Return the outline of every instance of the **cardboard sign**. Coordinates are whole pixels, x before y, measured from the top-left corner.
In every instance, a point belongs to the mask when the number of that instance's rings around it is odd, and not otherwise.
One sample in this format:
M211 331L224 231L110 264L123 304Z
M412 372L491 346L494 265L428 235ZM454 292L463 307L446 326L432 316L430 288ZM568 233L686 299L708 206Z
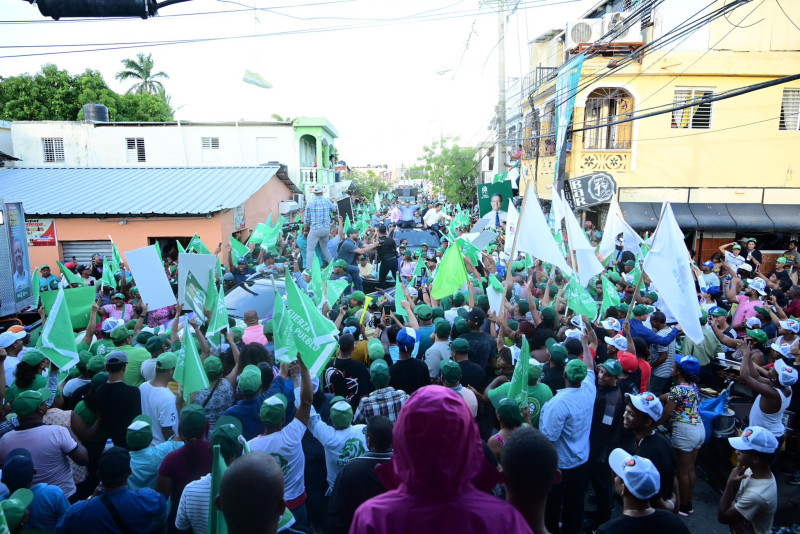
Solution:
M125 258L134 278L141 297L141 302L148 304L150 311L175 304L175 298L157 250L155 245L125 252Z
M191 272L204 291L207 286L211 271L216 269L216 256L212 254L196 254L186 253L184 254L179 254L178 263L178 299L181 304L185 306L189 303L185 297L187 277Z

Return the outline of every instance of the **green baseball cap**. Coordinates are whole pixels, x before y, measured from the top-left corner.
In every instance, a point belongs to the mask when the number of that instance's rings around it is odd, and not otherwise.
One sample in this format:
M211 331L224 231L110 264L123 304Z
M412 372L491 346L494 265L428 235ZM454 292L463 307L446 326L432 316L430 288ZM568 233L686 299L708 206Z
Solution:
M38 366L45 359L45 355L40 351L36 349L32 349L25 352L21 359L21 361L27 364L32 367Z
M642 316L651 314L655 311L655 307L639 304L633 307L632 314L635 317Z
M94 355L91 352L86 350L81 350L83 351L79 351L79 361L78 365L83 367L84 369Z
M385 352L383 344L378 338L373 338L369 340L367 350L368 348L368 354L370 361L374 361L381 360L385 357Z
M210 437L211 446L220 445L220 452L224 458L236 457L242 450L242 446L238 439L242 432L241 422L236 417L223 415L218 420Z
M238 387L241 392L245 394L257 392L261 387L261 371L256 365L247 365L243 370L239 378Z
M516 423L517 424L522 423L523 417L519 405L516 400L509 398L504 398L500 400L496 411L502 420L512 424Z
M754 339L760 343L760 344L765 345L768 341L768 337L764 331L760 329L752 329L754 330L747 329L746 332L748 336Z
M165 345L167 339L163 336L154 336L147 339L145 346L146 350L152 355L161 350Z
M104 371L100 371L95 374L92 378L90 384L93 390L97 390L101 386L108 382L108 373Z
M432 309L429 305L425 304L420 304L415 307L414 313L418 318L423 320L427 320L431 319L432 315Z
M555 319L557 314L554 308L547 306L549 307L542 308L541 311L542 319L547 321L551 321Z
M172 352L165 352L158 356L156 363L156 370L166 370L175 369L177 362L177 355Z
M105 361L104 357L99 355L95 355L88 361L86 367L88 372L93 373L99 373L105 370Z
M573 359L567 363L565 371L567 378L573 383L578 383L585 379L588 373L587 365L579 359Z
M132 336L133 332L129 330L124 324L123 326L119 326L113 329L110 335L111 339L116 342L123 341Z
M272 427L280 425L284 421L288 400L284 395L279 393L265 399L262 404L259 413L261 421L266 425Z
M607 276L611 281L615 283L620 281L621 277L620 274L614 271L610 271Z
M764 317L769 318L771 317L768 310L766 308L759 306L754 306L754 309L756 312Z
M457 353L467 353L469 350L469 344L466 339L461 338L457 338L450 342L450 349Z
M700 321L701 325L705 325L707 323L708 317L708 313L705 309L701 310L701 314Z
M443 381L450 383L460 383L462 376L462 371L460 365L452 359L449 359L442 362L440 366L441 374Z
M347 268L347 263L342 259L337 259L332 263L332 267L339 267L343 269Z
M627 314L630 308L629 304L623 302L616 306L616 308L620 313Z
M376 389L384 388L389 384L390 378L390 372L387 363L382 359L373 361L370 367L370 374L372 382Z
M554 338L548 338L545 343L547 349L551 357L551 360L558 364L562 364L566 361L567 355L567 349L563 346L558 343Z
M432 318L444 318L444 309L440 307L433 307L432 310Z
M346 235L357 234L359 233L357 228L351 226L347 228L345 232Z
M244 331L244 328L240 327L232 327L231 330L232 333L234 338L234 343L239 344L242 340L243 335Z
M436 336L443 338L448 338L451 332L451 325L447 320L442 318L437 320L434 327Z
M607 372L613 376L617 377L621 376L623 370L621 365L619 361L615 359L609 358L604 362L600 364Z
M270 334L274 334L274 326L272 320L271 320L264 322L262 330L264 335Z
M50 390L46 388L43 388L38 390L28 390L18 394L13 402L13 410L18 416L23 417L34 413L39 406L48 400L51 394Z
M643 295L641 296L651 299L652 302L657 302L659 299L659 295L655 292L645 292L641 294Z
M340 400L335 403L332 403L330 409L330 419L333 426L338 430L347 428L351 425L353 418L353 410L351 405L345 400Z
M5 517L5 521L10 532L14 532L20 524L25 516L25 512L33 500L34 496L30 489L24 488L19 488L4 501L0 502L0 506Z
M454 321L454 335L457 337L470 332L470 329L467 324L465 318L458 316Z
M543 372L543 366L539 362L532 358L529 358L528 375L529 382L539 380Z
M714 306L709 312L709 315L714 316L723 317L728 315L728 312L723 308L718 306Z
M222 372L223 368L222 363L219 357L215 356L209 356L203 363L204 370L209 380L214 380L220 376Z
M456 307L463 306L465 302L465 294L460 291L458 291L453 295L452 300L453 306Z
M195 435L205 429L206 423L206 414L205 409L201 405L194 403L186 405L181 411L180 416L180 428L186 433L190 435Z
M113 294L112 299L118 299L116 298L122 299L126 298L125 297L123 293L118 292Z
M362 303L365 301L366 297L363 291L358 290L351 293L348 298L355 300L360 303Z
M142 414L135 417L132 422L127 428L126 439L129 449L134 451L143 449L147 447L151 444L153 438L152 419L146 415Z

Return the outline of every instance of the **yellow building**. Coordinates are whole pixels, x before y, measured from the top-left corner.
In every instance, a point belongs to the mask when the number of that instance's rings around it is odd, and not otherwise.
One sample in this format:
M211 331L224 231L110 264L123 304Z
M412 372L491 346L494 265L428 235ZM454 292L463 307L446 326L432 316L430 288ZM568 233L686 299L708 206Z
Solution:
M784 240L800 231L800 80L759 90L736 97L621 124L602 125L695 97L713 94L800 73L800 2L757 0L746 2L719 1L696 16L705 3L692 0L605 0L583 15L531 41L532 70L521 94L525 131L522 192L527 184L541 198L550 200L555 168L555 89L558 67L580 50L587 50L571 123L576 129L593 125L601 128L568 133L566 180L602 171L612 175L617 185L617 195L629 223L642 230L653 230L663 199L671 200L683 231L694 232L695 245L704 257L722 241L744 235L765 236L781 233ZM684 25L727 5L730 11L671 42ZM586 209L586 218L602 225L607 204ZM625 58L644 43L655 42L633 61ZM785 245L775 242L775 250Z

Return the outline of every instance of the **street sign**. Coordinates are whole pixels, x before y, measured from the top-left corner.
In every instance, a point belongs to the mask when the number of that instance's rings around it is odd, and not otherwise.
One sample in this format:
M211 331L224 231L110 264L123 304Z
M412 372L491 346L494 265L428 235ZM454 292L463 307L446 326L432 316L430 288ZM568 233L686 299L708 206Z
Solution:
M564 191L566 199L572 209L581 209L608 202L614 196L617 186L615 180L610 174L603 172L572 178L566 181L567 186Z

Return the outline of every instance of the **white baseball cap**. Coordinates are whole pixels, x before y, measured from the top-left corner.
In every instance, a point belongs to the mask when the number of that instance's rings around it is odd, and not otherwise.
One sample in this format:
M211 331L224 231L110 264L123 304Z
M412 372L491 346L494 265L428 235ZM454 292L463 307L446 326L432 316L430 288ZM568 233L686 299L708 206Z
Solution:
M771 348L785 357L790 357L792 345L784 341L779 344L775 342L770 345Z
M600 322L602 327L608 330L612 330L618 332L622 332L622 325L618 319L612 317Z
M778 375L779 383L784 386L790 386L797 382L798 378L798 374L796 370L781 359L775 361L774 367Z
M570 320L570 322L574 327L579 328L582 326L583 322L580 316L578 315L574 315Z
M763 427L756 426L746 427L741 436L728 438L729 443L734 449L742 451L753 450L768 454L774 453L778 447L778 442L774 435Z
M796 320L790 318L786 320L779 322L780 328L784 329L789 330L795 333L800 333L800 323Z
M761 320L756 317L751 317L746 320L746 326L751 329L758 328L762 326Z
M633 496L640 500L646 501L656 495L660 488L660 474L651 461L647 458L631 455L621 448L616 448L609 454L609 465L616 475L620 477L627 488Z
M633 395L627 392L625 396L630 399L633 406L638 410L645 413L655 421L659 421L663 414L663 407L657 396L650 392L644 392L638 395Z
M564 332L567 339L568 338L572 338L581 339L582 335L582 333L580 329L574 328L576 329L569 329Z
M26 337L27 333L23 331L16 333L9 331L4 331L0 336L0 348L4 349L10 347L13 343Z
M765 296L766 294L766 283L761 279L756 279L749 283L749 288L754 290L760 294L760 295Z
M618 334L612 338L606 336L605 338L604 338L607 344L612 345L619 351L628 351L628 344L627 340L625 336L621 334Z
M121 319L107 318L102 323L101 329L104 334L110 334L116 327L121 326L125 324Z

